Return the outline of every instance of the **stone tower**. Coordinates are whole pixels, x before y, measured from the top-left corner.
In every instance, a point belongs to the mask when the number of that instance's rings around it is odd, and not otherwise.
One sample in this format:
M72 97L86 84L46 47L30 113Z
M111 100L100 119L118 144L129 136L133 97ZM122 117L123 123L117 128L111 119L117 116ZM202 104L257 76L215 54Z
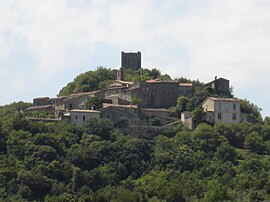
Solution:
M121 67L126 68L130 68L134 70L137 70L141 68L141 52L133 53L132 52L126 53L122 51L121 56Z
M124 79L124 69L121 67L117 72L117 80L123 81Z

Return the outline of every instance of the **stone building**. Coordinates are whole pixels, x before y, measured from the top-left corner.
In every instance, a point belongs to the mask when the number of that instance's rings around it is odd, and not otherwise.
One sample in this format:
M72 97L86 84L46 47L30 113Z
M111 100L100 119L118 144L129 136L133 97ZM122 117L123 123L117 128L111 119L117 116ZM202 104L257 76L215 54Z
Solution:
M193 119L192 116L192 112L186 111L184 112L182 112L181 115L181 122L186 125L188 126L188 128L192 130L193 129L194 129Z
M65 96L61 97L58 97L54 98L44 97L34 98L33 101L33 106L38 106L53 105L57 108L64 108L64 102L66 98Z
M180 95L189 97L192 96L193 92L193 84L191 83L187 83L183 84L176 81L161 81L157 79L153 80L141 81L138 85L134 85L133 87L123 90L122 94L121 95L122 99L131 101L132 97L138 97L141 101L139 104L140 107L147 108L168 108L176 105L177 99Z
M122 122L124 122L128 120L132 120L134 122L140 122L139 117L139 110L137 106L123 105L117 105L104 103L103 106L104 107L98 110L101 112L101 118L109 119L114 125L116 125Z
M92 97L96 97L100 99L104 99L104 92L102 91L91 91L93 92L88 92L72 94L68 96L67 97L65 101L65 109L69 110L76 109L85 109L85 105L87 101L87 99Z
M69 111L70 115L70 120L72 124L79 126L83 126L86 121L90 119L95 118L99 119L100 117L100 111L92 110L71 110Z
M236 99L232 98L217 98L209 97L203 102L202 106L206 115L205 120L210 123L240 123L241 119L240 120L241 115L240 106L240 101Z
M215 80L212 81L204 85L206 86L210 86L214 89L219 93L221 93L225 95L229 95L230 93L230 81L226 79L222 78L219 78L215 77Z
M140 87L139 89L138 96L142 101L140 104L141 107L156 108L168 108L176 105L176 102L179 95L179 83L176 81L167 81L153 80L149 80L144 82L143 81L140 83Z
M134 70L137 70L141 68L141 52L133 53L132 52L126 53L122 51L121 54L121 67L126 68L130 68Z

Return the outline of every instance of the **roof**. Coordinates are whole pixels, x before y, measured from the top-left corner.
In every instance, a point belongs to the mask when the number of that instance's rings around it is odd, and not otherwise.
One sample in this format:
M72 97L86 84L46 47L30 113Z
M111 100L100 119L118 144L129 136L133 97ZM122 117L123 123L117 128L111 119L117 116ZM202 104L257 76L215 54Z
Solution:
M76 98L83 96L89 96L94 95L100 91L90 91L92 92L87 92L81 93L71 94L65 98L68 100Z
M125 91L129 91L141 88L138 86L133 86L135 87L131 87L127 89L125 89Z
M193 87L193 83L179 83L179 86L184 87Z
M237 99L233 98L224 98L218 97L220 98L211 97L207 97L209 98L206 98L204 102L202 103L204 103L208 100L216 101L229 102L241 102Z
M121 87L122 85L118 83L111 83L113 84L109 85L109 88L114 87Z
M131 85L135 83L133 82L125 81L121 80L117 80L114 82L117 82L123 84L130 84Z
M100 113L100 111L94 110L87 110L73 109L75 110L70 110L70 112L84 113Z
M49 99L49 97L36 97L38 98L34 98L34 100L41 99Z
M26 109L26 111L31 110L40 110L44 109L53 108L52 105L45 105L41 106L37 106L29 107Z
M107 108L135 108L133 109L137 108L137 105L119 105L115 104L103 103L103 108L99 109L101 110Z
M161 80L159 79L150 79L152 80L147 80L144 82L150 83L154 83L161 82Z
M151 80L147 80L144 82L151 83L178 83L178 81L170 80L163 80L157 79L153 79Z
M105 91L119 89L125 89L129 87L125 86L122 86L119 84L121 86L113 86L106 89Z
M144 111L157 112L169 112L169 110L164 108L157 108L159 109L153 108L140 108Z
M92 95L99 92L100 91L92 91L90 92L77 93L71 94L67 97L74 97L86 95Z
M215 79L205 84L206 85L208 85L218 80L224 80L229 81L229 80L221 77L217 79Z

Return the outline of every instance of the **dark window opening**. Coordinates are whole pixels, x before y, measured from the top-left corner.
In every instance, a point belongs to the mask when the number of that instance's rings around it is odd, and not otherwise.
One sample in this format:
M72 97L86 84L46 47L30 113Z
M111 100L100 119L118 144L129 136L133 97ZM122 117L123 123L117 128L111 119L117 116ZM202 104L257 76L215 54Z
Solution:
M221 120L222 118L222 114L220 113L218 113L218 119Z

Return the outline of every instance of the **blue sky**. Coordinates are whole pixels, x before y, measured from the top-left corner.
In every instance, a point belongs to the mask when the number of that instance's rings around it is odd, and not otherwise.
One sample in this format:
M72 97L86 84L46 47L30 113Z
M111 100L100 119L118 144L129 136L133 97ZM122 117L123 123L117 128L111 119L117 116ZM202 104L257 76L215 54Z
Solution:
M101 0L8 0L0 0L0 106L15 101L32 101L32 98L42 96L56 96L60 89L79 74L89 70L93 70L98 66L104 66L110 68L119 68L121 51L141 51L143 58L143 66L149 68L159 68L163 73L167 73L174 77L181 76L206 82L210 81L216 76L230 79L236 97L248 99L260 107L264 116L270 116L270 96L267 91L270 81L270 56L270 0L228 0L224 1L210 0L113 0L109 1Z

